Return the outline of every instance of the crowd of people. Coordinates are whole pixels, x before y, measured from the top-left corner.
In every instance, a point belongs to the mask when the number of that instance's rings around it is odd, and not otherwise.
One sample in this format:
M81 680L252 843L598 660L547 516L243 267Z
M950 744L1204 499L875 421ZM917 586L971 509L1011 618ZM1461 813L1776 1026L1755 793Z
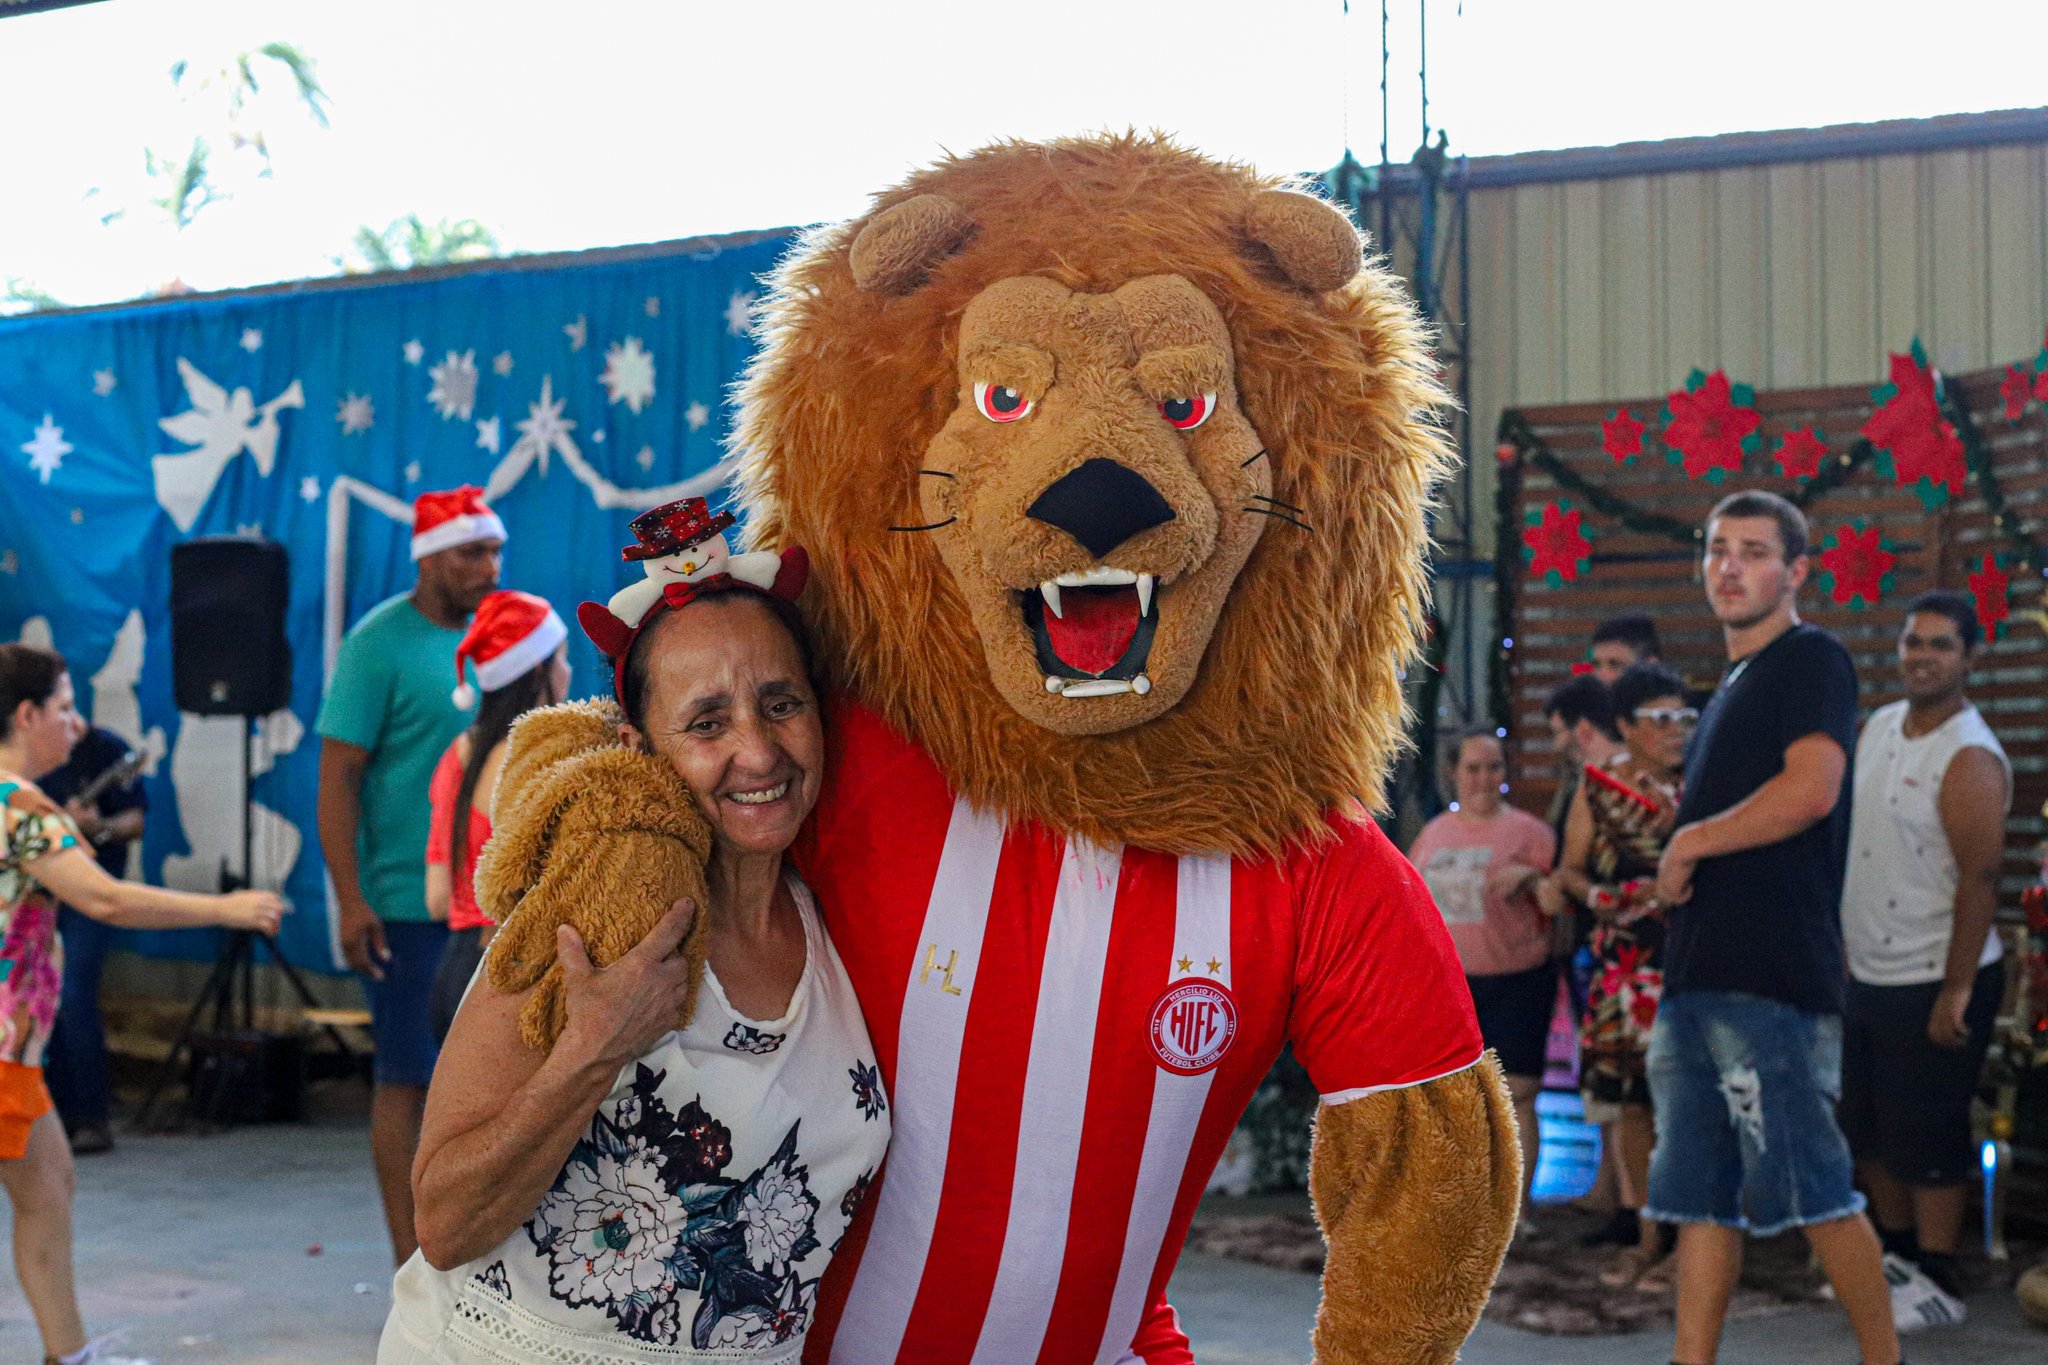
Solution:
M1408 851L1442 912L1520 1119L1526 1181L1537 1171L1540 1094L1557 1010L1573 1019L1585 1117L1604 1133L1602 1183L1615 1214L1585 1240L1617 1248L1597 1273L1605 1284L1676 1292L1680 1365L1711 1362L1748 1234L1803 1229L1872 1365L1899 1361L1896 1332L1963 1319L1956 1259L1973 1159L1969 1107L2004 984L1993 916L2011 765L1966 690L1982 633L1967 595L1929 591L1906 607L1897 638L1902 699L1857 726L1858 680L1846 649L1796 610L1808 569L1805 520L1782 498L1750 491L1721 501L1704 527L1704 586L1729 662L1706 699L1663 662L1653 621L1623 616L1595 632L1590 668L1551 695L1546 714L1564 782L1546 820L1509 804L1504 736L1492 727L1462 732L1448 751L1453 800ZM367 989L377 1045L370 1143L399 1281L381 1360L437 1360L444 1335L482 1329L470 1263L523 1239L542 1249L535 1295L583 1308L607 1302L606 1274L639 1274L620 1254L639 1232L608 1220L592 1114L612 1104L624 1152L639 1114L709 1108L758 1120L709 1125L726 1160L787 1172L807 1162L810 1204L834 1209L843 1236L889 1130L859 1009L806 891L782 863L822 786L822 726L804 633L790 600L723 575L654 598L611 639L626 746L674 768L711 829L708 1008L683 1032L673 1022L693 987L680 945L700 907L680 902L643 946L600 974L571 929L558 939L567 1022L550 1052L521 1041L522 992L503 991L477 970L493 932L473 885L513 723L567 695L566 625L542 598L499 588L505 529L473 488L422 496L413 533L416 584L370 611L346 637L321 709L319 824L345 955ZM71 1158L111 1144L96 994L105 925L276 927L284 906L271 892L192 896L120 879L146 813L135 787L92 780L120 761L120 742L82 724L61 657L21 644L0 646L0 902L8 906L8 970L0 980L0 1178L13 1204L17 1271L53 1362L114 1361L84 1334L70 1275ZM703 1285L696 1344L711 1349L767 1340L802 1317L833 1242L814 1232L785 1266L788 1284ZM628 1334L669 1341L681 1327L606 1309ZM822 1102L826 1074L855 1079L853 1111ZM776 1057L808 1010L811 1042Z
M1858 724L1858 675L1843 644L1798 616L1798 595L1809 573L1807 525L1794 505L1768 492L1740 492L1719 502L1704 525L1703 589L1726 644L1727 667L1704 698L1662 661L1656 624L1643 614L1616 618L1595 631L1589 669L1557 687L1545 708L1562 781L1547 822L1507 804L1504 732L1488 727L1458 734L1446 755L1457 799L1421 831L1409 853L1437 899L1463 959L1484 1035L1510 1077L1532 1170L1537 1146L1533 1113L1555 1010L1570 1011L1585 1115L1603 1134L1599 1197L1615 1212L1584 1244L1618 1248L1598 1272L1603 1284L1676 1293L1678 1365L1711 1363L1743 1257L1743 1236L1803 1230L1869 1363L1898 1361L1897 1333L1963 1321L1956 1257L1975 1160L1970 1110L2006 981L1993 921L2012 767L1967 690L1983 634L1970 596L1938 589L1912 599L1898 623L1896 680L1905 695Z

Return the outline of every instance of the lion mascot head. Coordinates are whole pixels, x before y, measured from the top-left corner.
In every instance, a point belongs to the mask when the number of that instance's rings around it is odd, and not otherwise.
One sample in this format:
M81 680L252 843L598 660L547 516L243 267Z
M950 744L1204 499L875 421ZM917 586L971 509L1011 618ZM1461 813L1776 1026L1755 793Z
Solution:
M1425 515L1449 457L1437 418L1444 403L1422 326L1393 276L1363 256L1359 232L1339 210L1289 184L1152 137L1127 135L999 145L919 171L856 221L815 231L780 266L763 309L763 345L744 383L737 441L754 543L806 545L822 567L808 604L831 680L925 747L970 801L1086 837L1178 852L1272 852L1354 798L1376 807L1403 731L1399 672L1415 651L1424 592Z

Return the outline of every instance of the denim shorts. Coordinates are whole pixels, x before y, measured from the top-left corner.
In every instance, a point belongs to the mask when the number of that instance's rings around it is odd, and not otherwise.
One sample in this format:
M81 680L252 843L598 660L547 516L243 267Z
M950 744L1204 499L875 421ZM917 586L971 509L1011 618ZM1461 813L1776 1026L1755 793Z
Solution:
M372 1019L375 1053L373 1075L377 1083L424 1087L429 1083L439 1052L431 1021L431 997L433 980L449 936L444 921L385 921L383 927L391 957L381 964L384 980L361 977Z
M1841 1083L1842 1029L1840 1016L1809 1014L1775 1000L1735 993L1689 992L1662 999L1646 1061L1658 1137L1651 1161L1646 1216L1661 1222L1719 1224L1768 1237L1791 1227L1828 1223L1861 1211L1865 1199L1853 1188L1853 1162L1835 1114Z

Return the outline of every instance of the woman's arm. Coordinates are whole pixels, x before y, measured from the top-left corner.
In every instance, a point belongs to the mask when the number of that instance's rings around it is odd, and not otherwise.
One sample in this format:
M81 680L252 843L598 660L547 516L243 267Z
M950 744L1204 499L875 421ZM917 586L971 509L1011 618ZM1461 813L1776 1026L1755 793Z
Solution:
M452 879L447 862L428 862L425 867L425 903L431 920L444 923L449 918L452 895Z
M91 918L120 927L174 929L219 926L268 934L275 933L284 905L276 894L263 891L242 891L224 895L202 895L159 888L113 878L82 848L70 847L33 860L23 866L28 875L60 899Z
M488 972L479 975L458 1011L432 1078L413 1175L416 1236L426 1260L440 1270L452 1269L493 1249L531 1217L625 1064L643 1055L672 1029L691 976L690 964L677 951L694 917L694 909L685 901L671 908L648 936L607 969L593 969L577 932L565 925L557 930L557 956L563 970L568 1022L551 1052L543 1054L522 1042L519 1017L531 992L507 993L492 986Z
M1586 786L1583 780L1574 793L1567 815L1563 852L1555 876L1560 887L1572 899L1584 905L1591 894L1592 882L1587 870L1591 852L1593 826Z

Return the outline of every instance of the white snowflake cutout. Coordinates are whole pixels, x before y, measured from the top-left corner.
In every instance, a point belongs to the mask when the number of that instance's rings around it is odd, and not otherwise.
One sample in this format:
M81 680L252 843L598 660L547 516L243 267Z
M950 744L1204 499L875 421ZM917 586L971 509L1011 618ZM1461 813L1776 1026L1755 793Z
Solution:
M629 336L622 342L608 347L605 369L600 377L613 406L623 402L635 416L655 397L655 361L653 355L646 351L637 337Z
M453 419L470 420L474 408L478 379L474 353L472 349L459 355L450 350L441 364L428 368L432 384L426 397L444 420Z

